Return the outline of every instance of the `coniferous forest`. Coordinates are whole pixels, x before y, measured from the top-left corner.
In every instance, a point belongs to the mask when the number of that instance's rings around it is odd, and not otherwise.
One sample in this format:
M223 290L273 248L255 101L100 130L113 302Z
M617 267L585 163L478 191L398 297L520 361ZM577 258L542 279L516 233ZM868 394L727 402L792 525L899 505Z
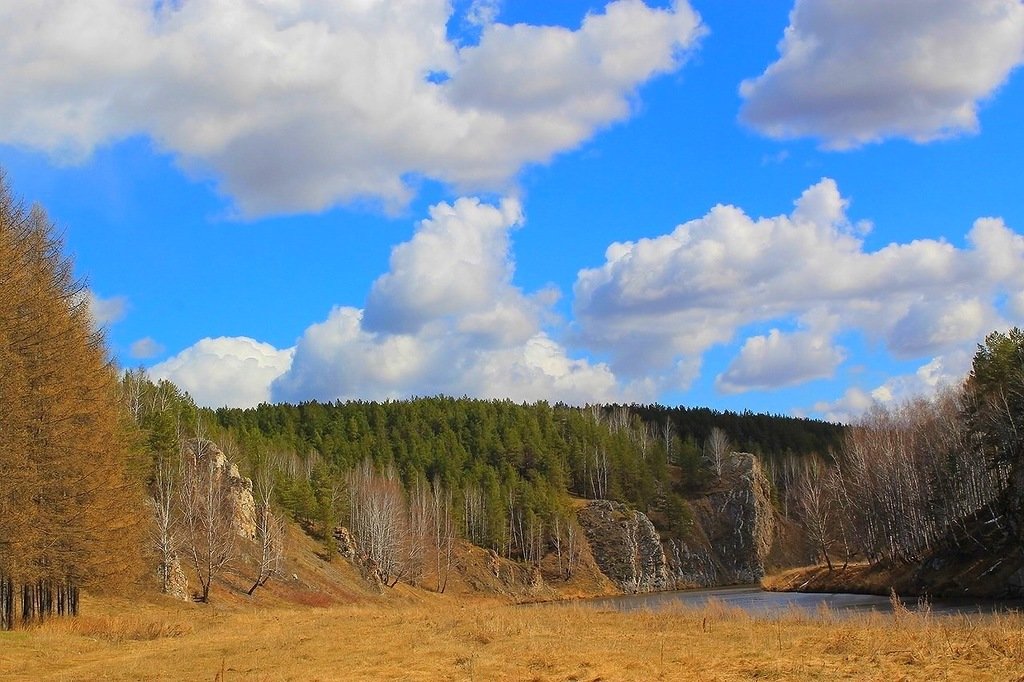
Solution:
M41 208L19 205L0 176L0 473L0 627L11 628L15 622L40 620L54 614L76 614L80 588L114 590L136 582L144 570L141 533L145 520L140 462L134 456L128 422L120 407L116 370L107 357L102 334L93 328L82 283L76 280L56 230Z

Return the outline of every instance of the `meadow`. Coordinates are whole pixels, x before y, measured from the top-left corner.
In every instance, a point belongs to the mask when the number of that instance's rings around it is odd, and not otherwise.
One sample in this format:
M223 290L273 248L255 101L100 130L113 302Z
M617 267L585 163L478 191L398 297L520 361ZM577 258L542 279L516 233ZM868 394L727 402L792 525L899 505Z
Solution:
M86 598L82 617L59 619L18 631L0 633L0 680L587 680L1024 680L1024 618L1017 614L944 617L906 612L841 616L826 612L811 614L792 611L777 618L759 620L715 602L702 609L623 613L590 607L584 604L518 605L505 600L427 595L410 592L339 604L310 594L305 605L280 605L262 608L236 604L203 606L148 598L141 601Z

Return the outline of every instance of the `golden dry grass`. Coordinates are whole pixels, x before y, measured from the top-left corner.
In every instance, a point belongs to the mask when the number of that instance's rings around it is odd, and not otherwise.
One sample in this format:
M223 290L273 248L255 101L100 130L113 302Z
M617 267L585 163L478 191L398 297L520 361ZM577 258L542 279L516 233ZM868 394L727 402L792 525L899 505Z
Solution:
M132 603L94 600L86 602L86 615L75 620L59 620L25 631L0 633L0 679L16 680L660 680L1024 680L1024 619L1018 616L935 617L903 613L897 617L872 615L848 619L794 612L775 620L757 620L714 603L701 610L622 613L580 605L518 606L494 600L441 597L410 592L376 601L317 607L230 608L161 602Z

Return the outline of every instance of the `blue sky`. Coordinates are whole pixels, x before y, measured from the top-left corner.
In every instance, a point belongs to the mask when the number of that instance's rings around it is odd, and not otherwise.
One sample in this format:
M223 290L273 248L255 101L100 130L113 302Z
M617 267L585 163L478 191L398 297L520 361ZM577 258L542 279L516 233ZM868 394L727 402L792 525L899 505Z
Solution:
M960 380L985 333L1024 322L1024 75L1024 4L1019 0L857 0L617 2L217 0L115 0L99 5L58 0L0 8L0 161L16 194L47 207L90 290L117 361L175 381L206 405L252 405L264 400L378 399L440 393L533 400L658 402L850 419L877 402L896 402Z

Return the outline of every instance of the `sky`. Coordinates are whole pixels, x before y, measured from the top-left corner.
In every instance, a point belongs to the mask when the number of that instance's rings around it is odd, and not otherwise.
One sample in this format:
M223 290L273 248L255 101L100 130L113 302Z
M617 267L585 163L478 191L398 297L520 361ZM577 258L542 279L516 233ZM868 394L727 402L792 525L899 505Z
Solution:
M876 404L895 404L960 382L986 333L1024 323L1024 8L1022 0L700 0L537 3L524 0L42 0L0 3L0 164L15 195L43 205L62 233L117 364L172 380L205 406L251 406L266 401L393 399L440 394L530 401L663 403L851 421Z

